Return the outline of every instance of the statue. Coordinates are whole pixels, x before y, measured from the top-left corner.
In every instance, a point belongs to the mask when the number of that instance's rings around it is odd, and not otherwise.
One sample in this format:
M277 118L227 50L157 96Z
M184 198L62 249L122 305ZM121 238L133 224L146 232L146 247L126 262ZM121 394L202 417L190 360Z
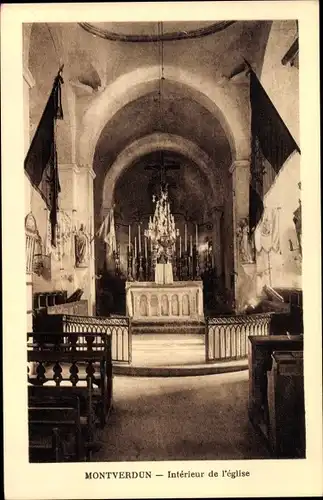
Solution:
M248 220L245 218L241 220L237 230L237 235L239 247L239 252L241 260L243 264L252 263L254 262L254 253L250 239L248 223Z
M301 239L302 235L302 213L301 200L299 200L299 204L298 208L294 211L293 216L294 214L293 220L295 227L299 248L300 255L302 255L302 243Z
M76 267L87 267L88 263L87 261L88 255L87 256L88 246L88 239L86 234L85 233L85 229L83 224L81 224L78 232L75 236L75 263Z

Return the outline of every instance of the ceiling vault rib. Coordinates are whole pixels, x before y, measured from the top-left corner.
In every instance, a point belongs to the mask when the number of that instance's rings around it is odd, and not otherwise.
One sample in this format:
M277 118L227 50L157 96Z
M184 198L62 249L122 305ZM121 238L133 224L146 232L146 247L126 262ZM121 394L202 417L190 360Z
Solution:
M164 41L173 41L189 39L200 38L223 31L238 21L218 21L208 26L193 30L187 31L183 31L160 33L156 35L141 35L123 34L114 32L101 28L90 23L78 23L82 28L93 35L112 41L136 43L142 43Z

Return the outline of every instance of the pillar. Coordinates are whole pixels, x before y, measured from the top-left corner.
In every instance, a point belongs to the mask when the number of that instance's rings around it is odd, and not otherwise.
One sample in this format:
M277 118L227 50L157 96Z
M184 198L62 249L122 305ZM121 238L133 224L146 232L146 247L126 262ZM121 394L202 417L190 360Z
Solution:
M223 246L221 226L221 220L223 212L223 207L213 207L211 212L212 218L212 222L213 226L212 233L213 265L215 267L217 276L220 277L223 272L223 263L222 258Z
M70 222L70 243L69 252L62 258L59 264L60 268L55 274L60 277L65 289L70 293L74 292L78 287L84 290L82 298L88 299L88 312L91 316L95 309L95 281L94 258L94 228L93 201L93 180L95 175L92 169L86 166L79 166L73 163L71 164L59 164L59 176L61 188L61 193L59 199L59 210L65 214ZM87 238L87 252L84 266L80 267L76 267L75 242L75 237L82 223L84 227L84 232Z
M235 311L240 312L244 310L247 305L250 298L256 295L256 267L255 263L245 263L241 261L241 256L239 250L239 242L237 233L240 221L245 218L249 224L249 193L250 171L250 160L242 159L233 162L230 168L230 172L232 176L233 208L233 240L234 262L234 289Z
M95 266L94 243L95 239L94 216L94 207L93 182L95 177L95 173L90 165L81 165L76 176L76 186L74 206L75 208L74 216L76 233L80 228L81 224L83 224L88 241L88 258L86 267L75 267L75 277L79 287L83 288L84 292L83 298L88 300L90 315L95 314ZM74 260L74 265L76 264Z

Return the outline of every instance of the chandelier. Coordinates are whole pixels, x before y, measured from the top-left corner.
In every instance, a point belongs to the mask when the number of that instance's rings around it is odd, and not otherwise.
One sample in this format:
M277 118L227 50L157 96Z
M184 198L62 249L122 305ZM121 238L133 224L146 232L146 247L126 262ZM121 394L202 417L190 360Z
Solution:
M158 253L171 253L176 241L176 238L179 234L179 230L175 228L175 222L174 217L171 213L168 197L167 185L164 189L161 185L160 192L160 197L156 200L155 194L153 197L153 202L156 203L155 210L153 218L150 216L148 227L145 231L145 236L151 239L152 245L157 252Z

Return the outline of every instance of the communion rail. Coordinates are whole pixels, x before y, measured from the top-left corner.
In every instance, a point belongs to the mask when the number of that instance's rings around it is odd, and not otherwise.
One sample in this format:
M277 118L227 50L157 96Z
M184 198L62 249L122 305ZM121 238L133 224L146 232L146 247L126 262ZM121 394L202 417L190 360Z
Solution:
M109 317L87 316L76 315L52 314L42 318L43 330L47 332L62 332L63 342L65 342L64 333L93 333L103 336L111 336L112 362L116 362L131 363L131 325L128 317ZM85 337L80 336L76 346L76 350L84 350ZM102 350L102 345L99 338L95 337L93 343L93 350ZM33 336L38 336L36 331Z
M214 317L206 319L205 338L205 353L207 362L222 361L227 361L247 358L248 354L248 336L268 336L270 333L270 326L272 313L261 313L261 314Z

